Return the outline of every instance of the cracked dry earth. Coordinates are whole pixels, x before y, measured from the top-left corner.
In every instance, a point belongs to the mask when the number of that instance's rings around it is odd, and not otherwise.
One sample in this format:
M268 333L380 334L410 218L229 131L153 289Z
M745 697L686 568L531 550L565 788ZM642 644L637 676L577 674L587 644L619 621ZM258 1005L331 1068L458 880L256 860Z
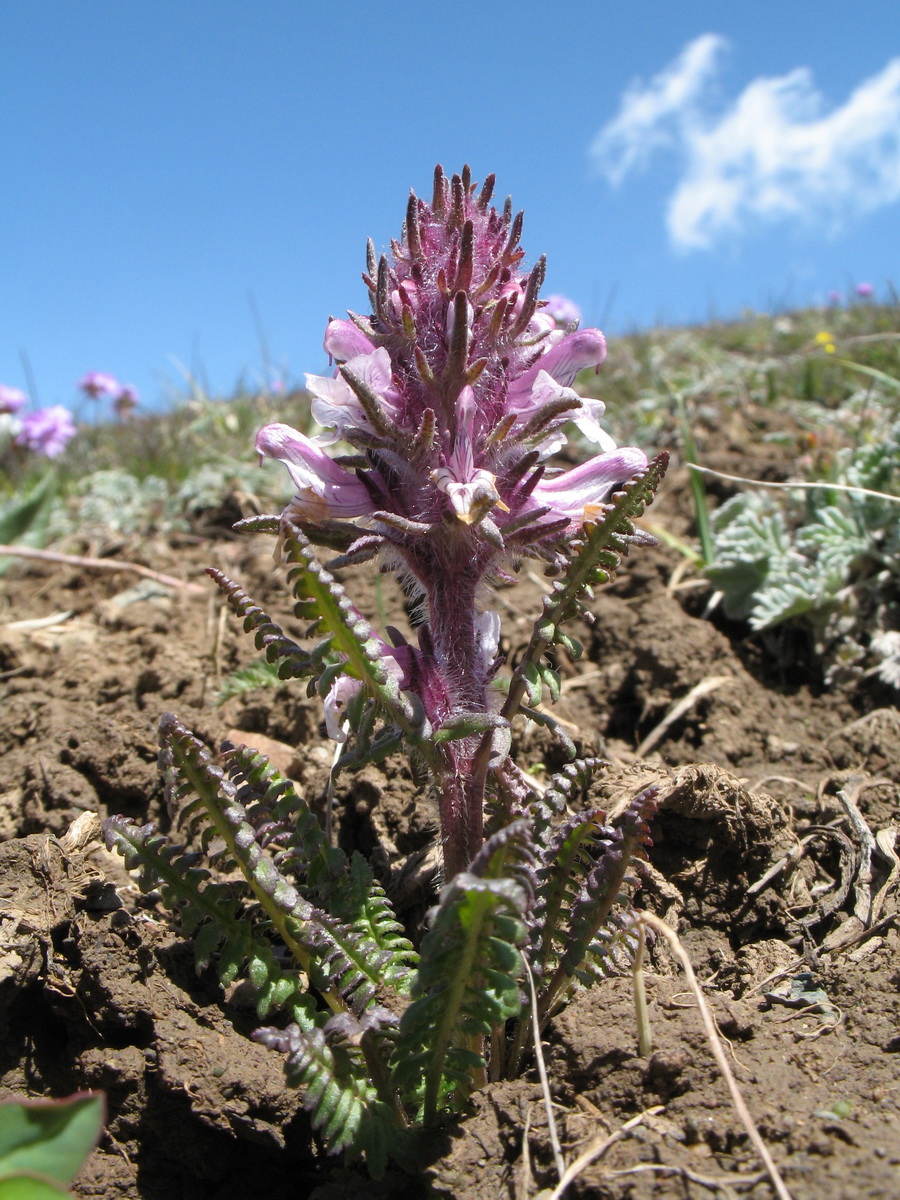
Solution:
M216 708L218 682L256 652L215 596L162 587L120 572L21 563L3 577L0 621L0 1094L64 1095L85 1087L106 1091L107 1131L73 1188L78 1197L223 1200L267 1192L286 1197L532 1197L557 1183L545 1112L535 1072L478 1093L464 1117L434 1136L430 1160L416 1179L396 1171L379 1183L318 1153L296 1094L284 1088L279 1058L249 1040L255 1014L240 988L224 997L211 974L195 974L191 952L152 898L140 897L119 861L100 848L93 814L122 813L167 824L157 772L155 731L160 715L171 708L211 746L229 735L268 751L313 801L322 795L332 757L315 704L289 687L245 693ZM900 970L897 921L900 719L891 695L869 678L842 692L825 690L799 656L780 666L741 628L702 619L703 587L673 587L674 557L643 549L595 601L596 623L578 630L587 654L567 672L558 714L583 748L599 750L611 764L592 783L591 800L610 806L656 780L665 794L637 901L679 930L717 1021L738 1084L794 1200L900 1198ZM596 1142L622 1131L569 1188L571 1198L738 1197L759 1200L774 1195L717 1070L690 991L669 952L656 945L646 975L654 1047L647 1057L638 1053L630 976L605 981L558 1012L545 1034L545 1052L563 1156L568 1163ZM336 837L370 855L412 922L427 908L434 883L434 814L398 762L339 780ZM236 538L224 527L205 536L133 546L130 556L183 579L204 583L203 566L219 565L294 630L269 539ZM529 572L498 598L510 656L525 644L540 590ZM404 625L402 597L361 570L345 580L365 615ZM675 473L651 514L677 531L687 529L685 480ZM519 759L557 768L563 761L544 731L531 729L518 738Z

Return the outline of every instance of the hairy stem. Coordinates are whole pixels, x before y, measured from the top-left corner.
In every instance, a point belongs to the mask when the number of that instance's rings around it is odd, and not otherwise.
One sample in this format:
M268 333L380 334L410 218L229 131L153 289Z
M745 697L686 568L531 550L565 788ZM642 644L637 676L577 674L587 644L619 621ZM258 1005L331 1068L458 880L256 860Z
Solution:
M459 538L458 562L447 562L431 572L427 590L436 664L447 690L446 719L465 713L483 713L487 711L484 665L481 660L477 622L476 589L482 572L467 549L470 538ZM467 867L482 845L484 788L486 775L486 756L478 752L484 738L465 738L450 744L442 754L438 789L445 876L448 880Z

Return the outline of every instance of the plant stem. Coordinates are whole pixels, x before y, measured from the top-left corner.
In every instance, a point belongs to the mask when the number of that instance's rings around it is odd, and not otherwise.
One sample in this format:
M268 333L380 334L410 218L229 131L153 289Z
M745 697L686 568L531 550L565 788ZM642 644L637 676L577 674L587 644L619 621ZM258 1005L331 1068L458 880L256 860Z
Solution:
M487 711L484 665L481 660L477 622L476 591L481 574L480 566L470 553L454 555L461 561L434 565L429 573L427 592L436 666L447 692L445 719L464 713L483 713ZM478 752L484 746L484 737L462 739L449 744L443 750L438 788L445 880L466 869L481 847L483 839L483 806L487 754ZM465 552L469 539L460 540L459 548Z
M638 925L639 941L632 968L635 1007L638 1036L639 1054L643 1057L649 1057L652 1051L652 1034L650 1024L643 967L646 943L645 924L641 921Z
M445 881L466 869L480 848L483 840L483 780L471 778L473 739L465 739L454 744L453 749L446 752L443 759L445 765L439 785L439 808L441 824Z

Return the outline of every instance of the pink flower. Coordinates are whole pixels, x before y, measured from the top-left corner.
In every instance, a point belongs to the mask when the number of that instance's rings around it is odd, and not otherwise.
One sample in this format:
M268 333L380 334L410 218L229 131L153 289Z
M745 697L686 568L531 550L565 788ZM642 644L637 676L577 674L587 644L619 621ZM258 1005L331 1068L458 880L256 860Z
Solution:
M579 306L567 296L557 293L553 293L546 297L543 311L552 317L556 323L564 326L576 321L581 322L582 314Z
M365 275L372 312L329 321L323 346L338 366L332 376L306 375L313 417L326 432L312 439L280 423L266 426L256 439L259 452L285 462L298 491L286 513L304 518L316 542L315 524L331 518L371 518L364 540L382 553L382 563L400 572L412 595L423 600L428 626L419 677L429 721L440 722L454 709L482 703L494 641L476 625L485 583L525 555L547 560L565 557L565 540L592 517L614 487L648 465L638 448L619 448L601 425L603 401L581 397L573 386L579 372L602 365L607 351L604 333L594 328L571 328L578 310L558 296L543 304L544 259L522 269L521 216L491 206L492 177L478 190L467 169L451 180L437 167L431 202L410 195L401 239L377 263L370 254ZM542 460L564 447L570 422L596 447L596 457L566 473L544 479ZM352 469L330 457L325 448L342 440L353 449ZM334 695L335 707L346 702L345 683ZM333 531L322 531L323 544L333 544ZM460 661L449 680L444 668Z
M285 424L273 423L260 430L256 439L256 449L261 458L267 456L284 462L298 491L291 504L291 513L305 520L316 521L332 518L353 518L375 511L375 506L368 490L358 477L346 470L321 450L316 441Z
M17 443L37 453L52 459L61 453L76 432L70 411L62 406L57 405L27 414L22 418L22 427L16 439Z
M323 347L330 357L339 363L345 363L357 356L371 354L375 349L374 343L351 321L342 319L332 319L327 326Z
M121 392L122 386L115 377L107 373L92 371L85 374L76 386L94 400L105 396L115 398Z
M542 257L525 269L521 213L492 206L493 175L478 188L467 167L451 179L437 166L430 201L410 194L400 237L379 260L370 247L363 276L372 310L328 322L323 346L337 366L332 376L306 375L313 417L327 433L311 438L284 424L269 424L256 436L257 451L285 463L297 491L284 516L299 516L309 542L341 551L336 566L378 558L380 569L394 572L416 609L416 646L391 651L382 643L377 687L345 658L325 700L327 731L338 742L347 738L348 710L363 687L387 703L394 688L405 691L421 729L440 730L460 717L503 713L489 744L476 729L441 744L436 772L447 878L466 868L482 843L485 771L504 762L510 745L506 715L517 695L505 706L494 683L499 663L499 618L484 606L491 585L530 556L562 571L584 526L596 520L614 488L648 467L646 454L635 447L618 448L601 425L603 401L581 397L573 386L580 371L600 366L607 354L601 330L576 327L578 309L562 297L540 300L547 266ZM594 458L563 473L547 473L547 457L564 446L571 422L597 447ZM641 498L665 467L662 454ZM347 446L331 457L324 448L340 441ZM333 519L347 518L354 523L341 529ZM369 644L369 627L354 626Z
M0 413L14 414L27 404L28 398L26 394L19 389L0 384Z
M391 361L387 350L382 348L356 355L342 364L334 378L312 375L305 375L307 389L313 396L312 415L323 428L334 432L320 438L323 445L336 441L349 429L357 428L371 433L371 425L356 391L347 380L348 373L375 397L389 420L397 416L393 401L395 397L391 389Z
M549 480L542 479L531 492L529 506L550 506L550 512L540 519L542 523L552 522L563 516L568 519L570 528L573 532L599 513L599 508L608 498L616 486L629 480L648 466L647 456L640 450L630 446L601 454Z
M438 490L446 494L457 517L466 524L473 524L488 512L501 500L496 488L496 476L488 471L474 468L473 443L475 420L475 401L472 386L465 386L456 402L456 432L453 449L445 465L433 471L431 477Z
M874 287L871 283L865 282L859 282L855 288L856 293L860 298L869 299L874 295Z
M336 679L324 700L324 709L326 729L329 738L338 743L344 743L347 739L344 717L347 704L358 694L363 685L361 681L350 676L342 675ZM406 686L409 681L409 663L410 651L408 647L393 648L382 642L382 663L399 688Z

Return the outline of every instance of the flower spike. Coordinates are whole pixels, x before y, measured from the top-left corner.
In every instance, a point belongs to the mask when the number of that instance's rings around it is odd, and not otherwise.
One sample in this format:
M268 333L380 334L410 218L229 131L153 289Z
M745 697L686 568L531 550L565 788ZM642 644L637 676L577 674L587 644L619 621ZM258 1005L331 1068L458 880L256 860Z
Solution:
M374 295L371 316L330 320L324 346L337 364L333 377L307 375L313 415L324 431L314 439L280 425L267 426L258 437L260 452L285 462L299 490L287 511L308 537L335 545L334 520L362 522L339 549L344 552L365 533L384 539L385 562L400 573L412 595L421 599L431 651L419 668L442 685L429 687L425 709L434 729L462 713L491 710L477 632L485 584L509 570L512 552L555 563L567 537L578 536L600 511L614 489L647 467L646 457L637 447L618 447L601 425L603 402L581 398L572 386L579 370L601 365L607 352L604 335L594 328L560 328L539 299L547 265L543 256L527 271L520 270L522 214L491 206L492 179L477 191L468 168L450 179L437 168L431 204L409 195L402 239L378 262L370 243L365 274ZM566 445L569 421L597 446L593 459L560 475L546 472L547 459ZM350 467L333 461L325 449L342 439L362 453ZM454 763L472 748L463 746L447 751Z

